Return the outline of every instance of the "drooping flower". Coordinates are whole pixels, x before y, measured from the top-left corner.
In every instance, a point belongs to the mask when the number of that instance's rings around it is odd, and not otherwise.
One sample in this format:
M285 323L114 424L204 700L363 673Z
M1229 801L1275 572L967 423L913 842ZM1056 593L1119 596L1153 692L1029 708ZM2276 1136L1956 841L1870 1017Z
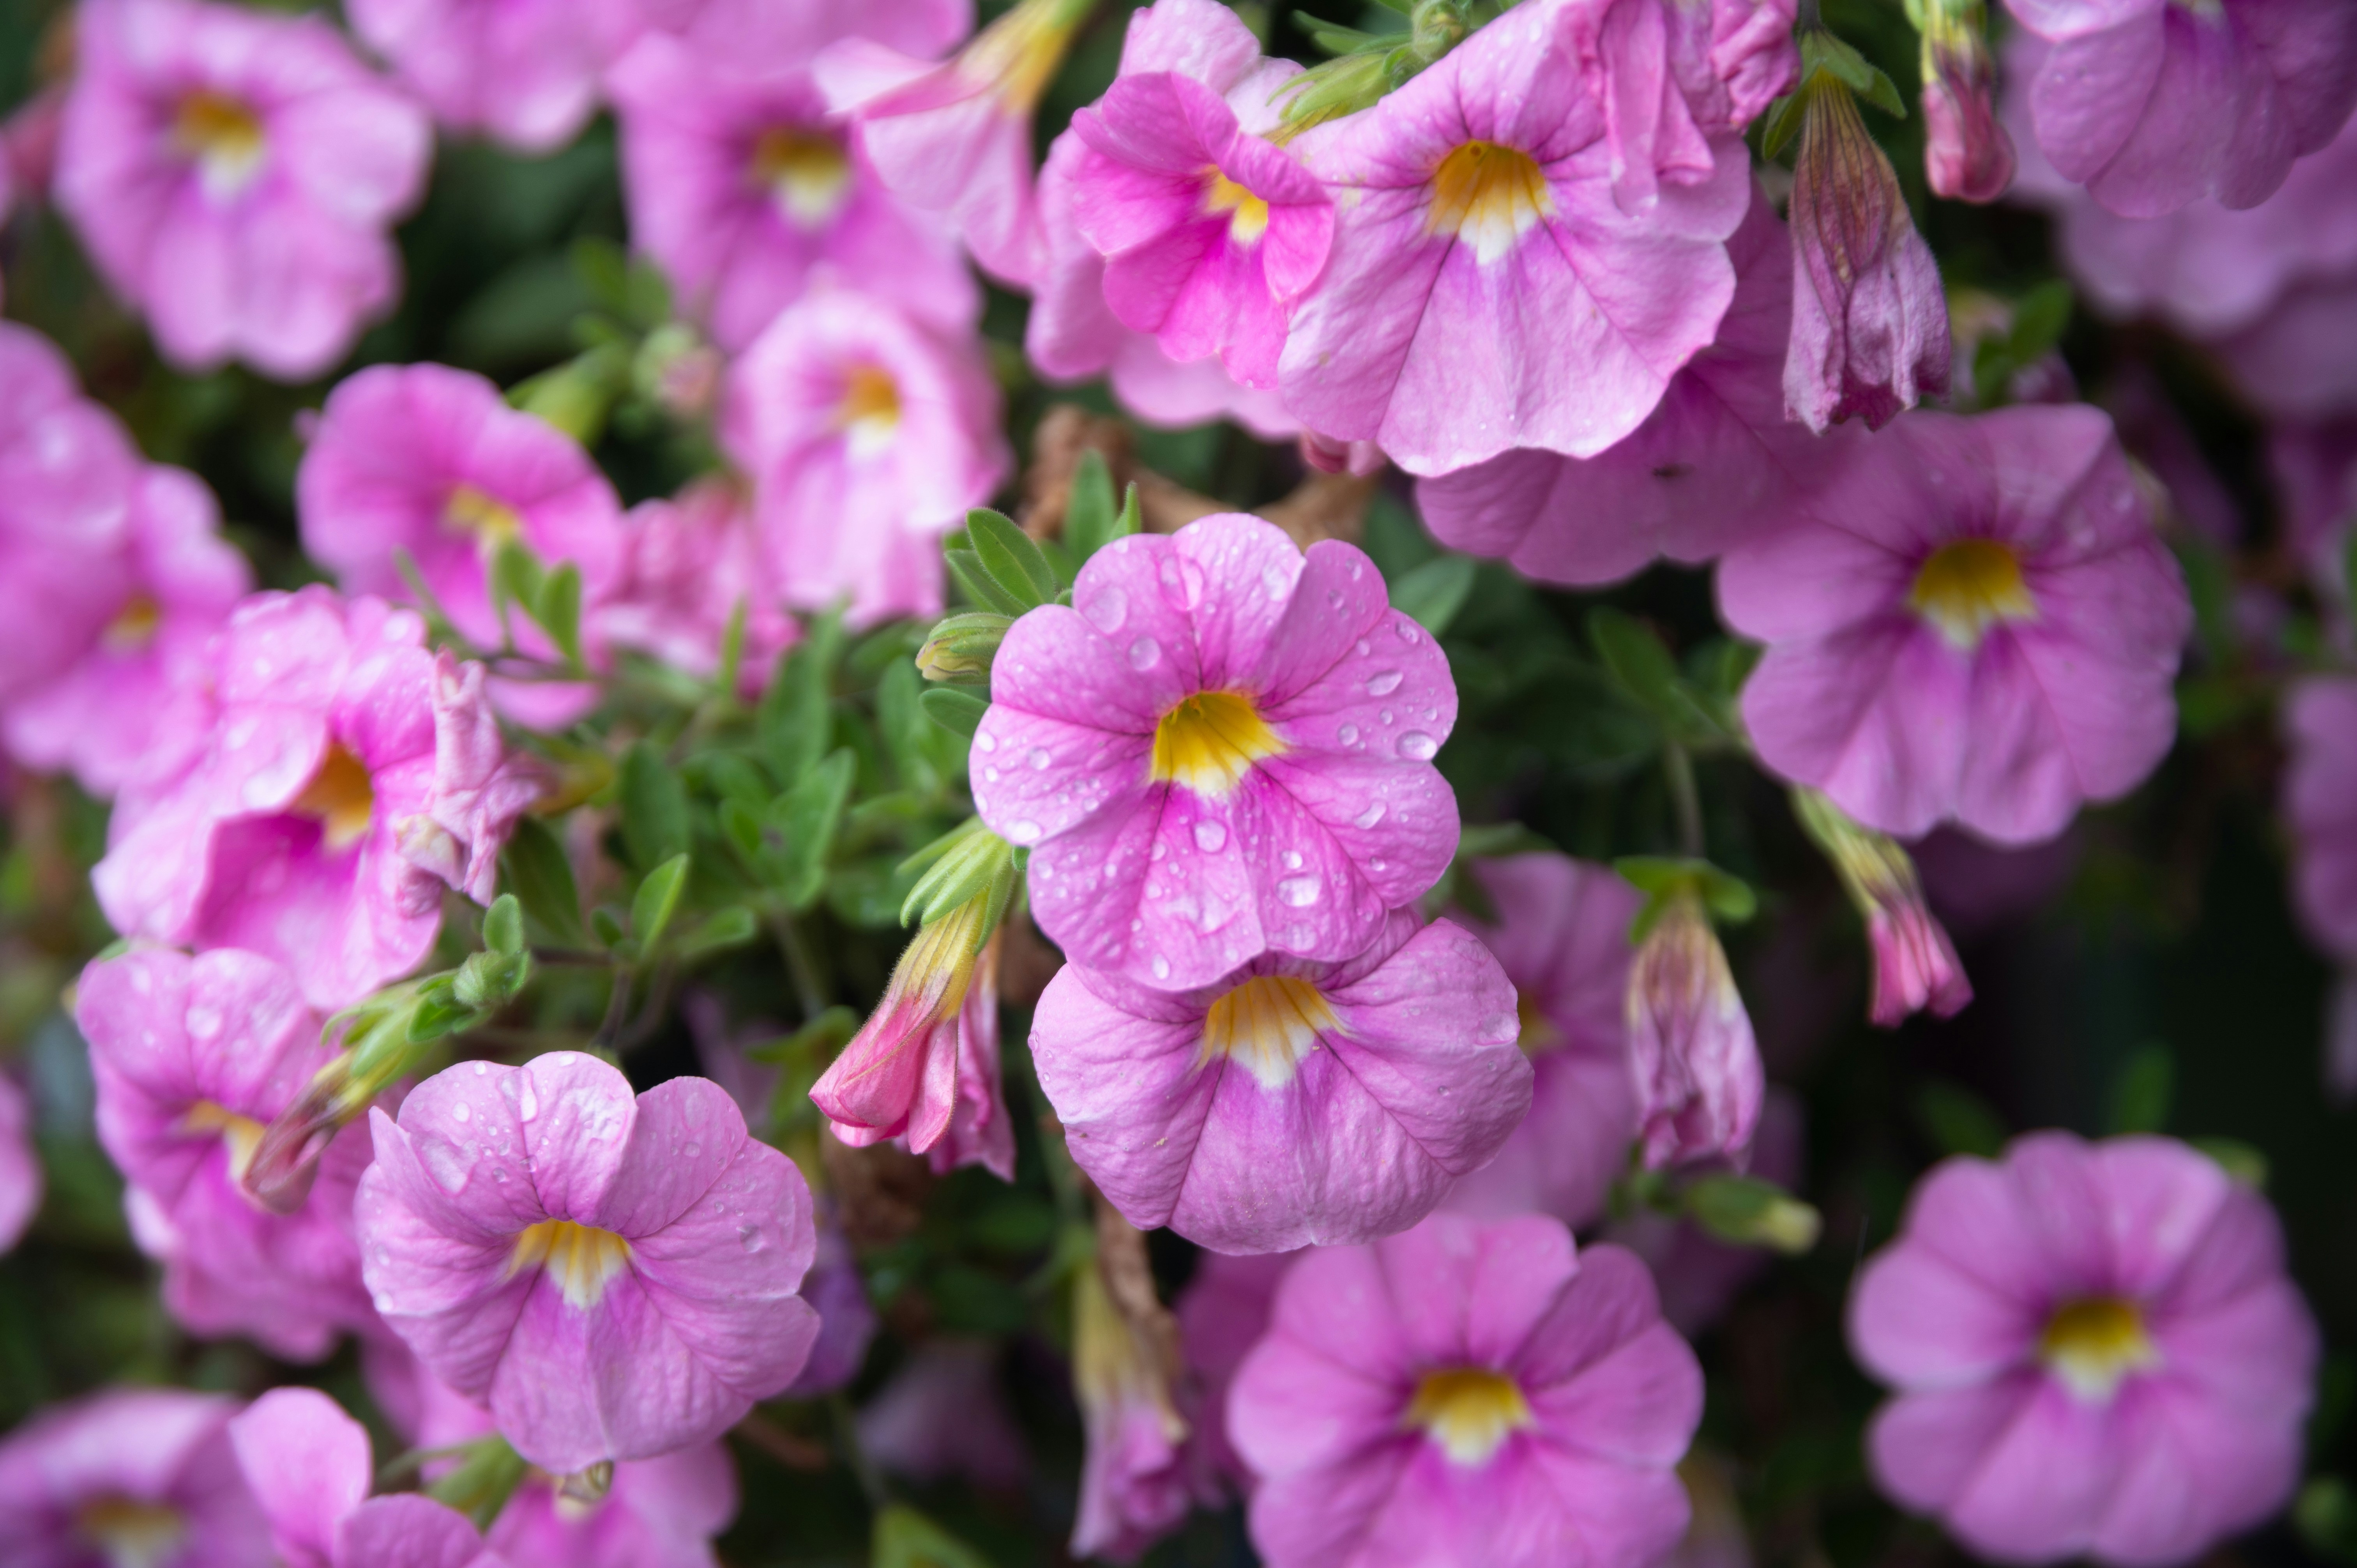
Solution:
M324 1393L306 1387L271 1389L227 1423L239 1468L268 1523L270 1544L285 1568L510 1568L482 1541L463 1514L416 1492L368 1497L374 1475L367 1431Z
M1897 1391L1869 1429L1868 1455L1880 1486L1905 1508L1935 1515L1975 1554L2006 1562L2043 1563L2083 1557L2125 1567L2182 1563L2275 1511L2298 1481L2319 1347L2316 1325L2284 1270L2281 1235L2268 1206L2199 1152L2169 1139L2130 1136L2092 1145L2064 1133L2037 1133L2016 1141L1997 1163L1960 1156L1942 1164L1916 1189L1899 1239L1867 1264L1850 1304L1850 1339L1860 1362Z
M503 546L520 543L550 566L570 561L581 573L583 604L595 605L609 592L621 567L624 543L620 505L610 483L576 440L534 415L510 407L495 384L479 375L435 364L372 366L345 380L329 394L296 477L296 499L305 552L335 573L346 592L402 599L411 593L404 555L455 628L479 648L502 646L502 618L491 596L489 564ZM506 618L519 646L544 657L554 650L520 611Z
M4 1256L16 1245L40 1208L45 1187L43 1168L32 1143L32 1109L23 1090L6 1074L0 1074L0 1256Z
M1172 1305L1188 1375L1182 1412L1189 1416L1197 1496L1216 1500L1225 1489L1247 1496L1257 1481L1226 1434L1229 1391L1242 1362L1268 1329L1277 1284L1302 1252L1232 1255L1206 1251Z
M1463 1563L1517 1568L1559 1563L1568 1541L1591 1568L1640 1568L1666 1555L1686 1528L1689 1504L1675 1472L1701 1417L1702 1377L1690 1348L1662 1322L1651 1279L1634 1256L1607 1244L1578 1252L1561 1222L1534 1215L1483 1223L1444 1214L1408 1233L1367 1246L1319 1251L1295 1263L1277 1288L1274 1323L1239 1371L1228 1409L1231 1438L1262 1478L1249 1509L1252 1541L1271 1568L1374 1568L1374 1564Z
M1073 1391L1082 1412L1086 1437L1079 1504L1070 1550L1075 1560L1101 1557L1118 1563L1131 1563L1183 1520L1193 1501L1184 1445L1190 1429L1177 1409L1174 1386L1179 1372L1176 1324L1156 1298L1142 1233L1101 1208L1097 1225L1099 1257L1076 1271L1073 1281Z
M319 1022L286 970L253 953L223 949L191 956L146 947L91 965L78 987L77 1022L90 1045L99 1138L129 1184L124 1201L135 1240L165 1266L164 1302L178 1320L199 1335L248 1334L282 1358L311 1361L325 1356L341 1331L365 1329L374 1323L351 1228L352 1193L371 1157L365 1130L348 1128L329 1145L307 1198L292 1215L271 1213L248 1196L241 1184L264 1129L337 1053L320 1041Z
M2044 155L2065 177L2083 185L2106 208L2127 217L2157 217L2207 196L2233 209L2256 206L2280 188L2294 160L2331 142L2357 103L2357 12L2335 0L2120 0L2096 6L2068 0L2007 0L2007 7L2028 34L2014 69L2027 79L2029 115Z
M753 481L755 513L771 577L788 605L818 610L848 595L850 623L862 627L894 616L938 616L943 605L939 536L963 524L966 510L985 503L1012 464L998 426L999 399L973 339L948 340L884 299L844 288L813 292L780 314L732 367L721 417L722 445Z
M801 629L772 588L744 486L731 478L714 476L694 481L674 499L647 500L630 510L622 524L622 550L614 583L602 602L584 611L585 639L598 647L636 649L691 675L716 675L732 618L744 615L739 667L739 695L756 695L776 666L778 656L799 639Z
M1274 388L1290 311L1322 272L1335 223L1331 200L1317 179L1267 137L1281 112L1275 100L1298 66L1261 59L1255 39L1232 10L1211 0L1161 0L1134 17L1120 74L1097 104L1074 115L1072 128L1084 148L1072 169L1074 218L1081 231L1107 261L1102 285L1114 317L1133 330L1153 334L1169 358L1184 362L1216 355L1232 376L1249 388Z
M1370 110L1306 132L1292 145L1337 197L1333 247L1325 279L1297 310L1280 369L1285 403L1307 425L1338 440L1371 440L1412 474L1445 473L1521 446L1590 457L1629 435L1652 412L1677 370L1710 341L1733 294L1733 271L1725 249L1750 199L1747 152L1732 134L1699 138L1700 166L1674 166L1638 212L1624 211L1615 192L1626 171L1608 133L1607 96L1644 96L1641 81L1615 82L1571 52L1571 0L1533 0L1491 24Z
M688 310L707 324L723 349L739 351L813 283L845 285L888 296L910 315L950 330L970 326L980 308L979 295L952 241L935 217L912 210L883 188L851 128L828 113L802 48L764 50L736 35L700 35L688 40L657 34L641 40L609 73L634 241L662 266Z
M1803 789L1793 791L1794 814L1829 860L1866 925L1875 967L1870 1016L1877 1025L1890 1028L1920 1010L1951 1017L1971 1001L1974 993L1946 932L1929 908L1920 878L1905 849L1888 836L1862 828L1819 792Z
M637 0L348 0L346 14L354 31L372 50L391 62L403 85L423 101L442 125L460 133L484 134L524 153L548 152L574 139L597 106L600 73L638 31Z
M1765 1090L1764 1072L1751 1023L1700 896L1690 890L1671 894L1636 950L1625 994L1626 1024L1634 1071L1643 1158L1649 1169L1720 1156L1740 1160L1749 1146Z
M399 260L387 230L421 196L432 148L430 124L414 103L362 66L330 22L197 0L97 0L79 10L76 78L63 108L55 194L112 289L146 315L161 352L181 369L208 370L236 358L279 380L307 380L343 359L365 323L392 305L399 285Z
M1453 1180L1491 1159L1531 1105L1531 1064L1517 1047L1513 988L1476 937L1445 919L1419 929L1412 912L1395 911L1372 946L1340 964L1264 957L1211 985L1171 993L1118 974L1067 964L1036 1006L1031 1050L1041 1087L1064 1125L1072 1157L1132 1225L1165 1226L1214 1251L1261 1252L1366 1240L1412 1226L1440 1201Z
M973 789L982 819L1008 842L1028 848L1031 905L1043 930L1076 961L1160 988L1204 986L1265 951L1327 962L1352 959L1382 932L1388 911L1411 901L1438 879L1457 844L1455 799L1431 762L1456 721L1456 692L1440 649L1412 619L1390 607L1382 575L1356 547L1323 540L1304 554L1276 526L1243 514L1204 517L1172 536L1129 536L1095 553L1080 573L1071 607L1043 606L1017 621L996 657L991 706L974 737Z
M572 1473L603 1461L647 1458L711 1439L795 1378L817 1332L817 1316L795 1293L813 1255L809 1189L786 1156L748 1137L737 1108L708 1079L675 1079L635 1098L619 1070L581 1053L555 1052L512 1069L477 1061L452 1068L411 1092L398 1121L371 1112L376 1157L361 1185L356 1208L365 1277L381 1316L438 1379L487 1408L521 1455L554 1473Z
M1473 861L1472 873L1495 910L1495 924L1458 915L1485 942L1516 988L1521 1047L1533 1062L1534 1088L1531 1110L1491 1164L1458 1180L1445 1205L1450 1211L1489 1216L1538 1211L1579 1227L1598 1218L1613 1180L1626 1171L1638 1130L1638 1107L1626 1013L1632 950L1628 934L1642 902L1635 889L1609 869L1549 853Z
M1969 417L1914 413L1867 443L1788 530L1734 549L1719 565L1718 599L1727 624L1770 647L1744 690L1743 716L1762 760L1779 774L1821 790L1859 822L1900 838L1916 838L1947 819L1999 843L2032 843L2061 832L2083 800L2108 800L2134 787L2169 748L2176 725L2171 684L2191 616L2185 590L2104 414L2084 406L2022 406Z
M241 1477L224 1427L239 1406L224 1396L163 1389L117 1389L39 1412L0 1442L0 1562L25 1568L113 1568L116 1564L157 1564L171 1568L249 1568L268 1560L271 1546L264 1517Z
M2012 138L1999 120L1995 101L1996 63L1987 42L1985 0L1909 0L1909 10L1921 35L1921 54L1927 178L1932 189L1940 196L1976 203L1990 203L2003 195L2013 180L2017 161Z

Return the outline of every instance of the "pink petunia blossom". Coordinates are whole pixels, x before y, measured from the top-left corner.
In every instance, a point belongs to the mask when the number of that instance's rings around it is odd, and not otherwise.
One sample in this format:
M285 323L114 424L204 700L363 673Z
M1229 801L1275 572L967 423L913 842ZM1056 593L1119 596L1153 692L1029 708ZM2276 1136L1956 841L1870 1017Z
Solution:
M1063 1123L1073 1159L1124 1217L1142 1230L1164 1225L1215 1252L1265 1252L1368 1240L1412 1226L1442 1200L1453 1180L1490 1160L1531 1106L1532 1067L1517 1047L1513 988L1478 938L1446 919L1423 927L1405 910L1394 912L1375 943L1348 961L1323 964L1266 956L1211 985L1175 993L1070 963L1051 982L1035 1009L1031 1051L1040 1087Z
M620 504L611 485L576 441L536 416L510 407L495 384L477 374L433 364L372 366L341 381L328 396L296 476L296 499L305 552L332 571L347 592L404 599L412 591L401 564L404 554L453 627L479 648L500 647L503 623L490 595L489 564L502 546L520 543L550 565L570 561L581 573L583 604L595 606L610 591L621 569L624 545ZM520 611L506 620L522 648L544 656L553 651Z
M1278 1285L1273 1326L1242 1367L1228 1403L1231 1438L1262 1478L1248 1512L1253 1541L1269 1568L1424 1568L1456 1563L1517 1568L1559 1563L1569 1541L1590 1568L1643 1568L1676 1546L1688 1523L1688 1500L1674 1471L1701 1418L1703 1383L1693 1352L1663 1322L1644 1265L1617 1246L1576 1250L1562 1223L1534 1215L1487 1222L1439 1215L1414 1231L1367 1246L1318 1251L1297 1262Z
M1291 145L1336 197L1335 235L1325 279L1296 312L1280 368L1285 403L1307 425L1339 440L1372 440L1412 474L1445 473L1521 446L1591 457L1635 430L1658 403L1675 371L1710 341L1733 294L1733 271L1725 249L1750 199L1747 153L1735 134L1702 132L1632 150L1619 114L1624 103L1658 104L1669 66L1657 50L1598 63L1583 59L1577 0L1533 0L1491 24L1370 110L1306 132ZM1651 196L1624 211L1632 156L1647 172Z
M1495 909L1495 925L1457 915L1484 940L1516 989L1521 1047L1533 1062L1534 1088L1530 1112L1491 1164L1458 1180L1445 1204L1450 1211L1486 1216L1538 1211L1580 1227L1600 1217L1613 1180L1626 1172L1638 1129L1636 1086L1625 1009L1633 950L1628 936L1643 900L1634 888L1611 870L1554 854L1528 854L1472 862L1472 874Z
M2061 174L2123 217L2156 217L2207 197L2233 209L2256 206L2281 187L2294 160L2331 142L2357 103L2357 11L2339 0L2219 0L2200 5L2175 0L2006 0L2026 33L2012 66L2026 81L2029 117L2043 155Z
M45 1188L44 1170L32 1139L33 1110L23 1090L9 1077L0 1072L0 1257L15 1248L39 1209Z
M845 1389L859 1376L879 1324L856 1256L829 1201L822 1196L816 1202L814 1259L800 1292L820 1316L821 1326L806 1361L784 1397L798 1399L818 1399Z
M1010 470L1012 459L999 430L1000 401L974 338L943 337L881 298L845 288L813 292L780 314L731 368L720 423L723 448L753 482L753 506L769 571L787 605L820 610L848 595L850 622L861 628L895 616L938 616L944 594L938 538L963 524L966 510L984 504Z
M1244 514L1215 514L1168 536L1132 535L1097 553L1080 572L1071 607L1043 606L1016 622L995 660L992 701L974 741L973 789L981 818L1007 841L1029 848L1029 894L1041 929L1076 961L1162 988L1203 986L1266 951L1329 962L1353 958L1382 932L1389 910L1414 900L1444 871L1458 839L1454 796L1431 762L1454 725L1458 703L1446 660L1431 637L1389 604L1382 575L1355 546L1323 540L1304 553L1275 525Z
M2127 1568L2187 1562L2278 1509L2298 1480L2319 1349L2316 1324L2285 1272L2281 1234L2269 1207L2202 1155L2175 1141L2141 1135L2090 1144L2064 1133L2040 1133L2017 1140L1997 1163L1959 1156L1936 1167L1913 1194L1900 1238L1867 1265L1850 1303L1849 1334L1857 1359L1898 1394L1873 1421L1867 1448L1878 1484L1904 1508L1934 1515L1975 1555L2015 1563L2086 1558Z
M0 1441L0 1560L14 1568L114 1568L118 1564L169 1563L169 1568L251 1568L270 1559L270 1537L262 1513L241 1477L224 1427L239 1406L226 1397L175 1390L123 1388L43 1411Z
M662 266L689 312L707 323L722 349L739 351L814 282L845 285L888 296L910 315L950 330L972 326L981 298L955 245L934 216L912 210L885 190L851 129L829 113L803 52L764 52L736 35L683 39L656 34L640 41L608 78L620 131L622 166L634 241Z
M208 370L236 358L279 380L308 380L344 358L365 323L389 307L398 293L401 266L387 229L421 197L432 150L431 127L419 108L364 68L329 21L195 0L94 0L79 10L76 77L65 104L57 156L56 198L113 290L146 314L160 351L181 369Z
M2311 676L2294 684L2284 707L2282 724L2290 756L2282 784L2282 812L2293 841L2292 882L2295 908L2311 940L2342 968L2329 1010L2325 1080L2342 1100L2357 1092L2357 681L2333 676Z
M1098 103L1074 115L1072 128L1084 148L1072 167L1072 207L1078 228L1107 261L1102 285L1112 315L1133 331L1150 333L1171 360L1185 362L1216 355L1236 381L1252 388L1274 388L1290 312L1322 272L1334 228L1333 203L1318 181L1269 138L1280 113L1275 100L1299 67L1286 61L1262 61L1255 40L1232 10L1211 0L1160 0L1134 15L1119 75Z
M426 651L419 618L369 597L349 601L317 585L294 594L257 594L233 613L213 647L209 671L219 712L191 761L175 778L123 796L110 825L109 852L91 875L101 906L120 932L196 948L242 948L286 964L315 1008L341 1008L416 966L433 945L446 885L486 904L493 895L499 849L540 786L508 759L482 693L482 668Z
M817 1316L796 1294L814 1248L810 1193L790 1160L747 1136L741 1114L719 1087L701 1079L674 1079L636 1098L619 1070L581 1053L555 1052L512 1069L475 1061L449 1069L411 1092L398 1120L371 1112L375 1155L355 1203L366 1280L380 1314L437 1379L486 1407L520 1454L551 1472L570 1473L602 1461L648 1458L711 1439L795 1378L818 1331Z
M1191 1460L1199 1496L1216 1498L1223 1487L1247 1497L1257 1481L1229 1438L1227 1428L1229 1392L1239 1368L1270 1326L1276 1288L1286 1272L1305 1252L1233 1255L1206 1252L1198 1259L1194 1272L1172 1305L1189 1381L1182 1390L1190 1427Z
M806 51L848 36L868 38L909 55L930 58L947 51L974 29L974 0L799 0L792 5L779 5L772 0L633 0L640 20L650 28L683 36L699 43L732 39L767 53Z
M527 154L548 152L572 140L596 111L601 72L640 27L634 0L347 0L346 15L361 39L392 64L402 83L431 110L436 121L456 132L484 134Z
M306 1199L292 1215L265 1210L241 1186L264 1127L290 1106L337 1051L320 1041L320 1023L286 970L253 953L222 949L191 956L146 947L90 965L79 986L76 1019L88 1042L96 1090L98 1137L128 1183L124 1201L135 1240L164 1265L164 1303L182 1324L199 1336L246 1334L285 1359L317 1360L342 1332L374 1325L351 1223L352 1194L371 1155L365 1131L347 1127L328 1146Z
M1644 1164L1650 1169L1721 1158L1741 1164L1752 1140L1765 1090L1764 1069L1750 1020L1700 896L1686 890L1672 896L1640 944L1629 972L1624 1008L1630 1056L1635 1078L1640 1138Z
M694 480L673 499L643 501L624 518L620 566L604 599L584 612L584 638L595 647L635 649L694 676L716 675L729 626L741 608L744 617L739 669L739 694L750 698L765 686L781 652L798 640L802 631L771 586L744 485L729 477L713 476Z
M1921 57L1927 181L1935 195L1976 203L1993 202L2004 194L2014 179L2018 159L2012 138L2000 120L1995 97L1996 62L1987 40L1985 0L1917 0L1910 7L1921 31Z
M2019 406L1969 418L1917 413L1870 440L1791 528L1732 551L1719 565L1718 601L1730 627L1770 646L1744 691L1743 715L1762 761L1785 777L1822 790L1852 817L1886 833L1911 839L1947 819L1999 843L2028 843L2060 832L2083 800L2111 800L2136 785L2168 749L2176 729L2171 685L2191 615L2180 575L2158 539L2106 417L2086 406Z
M373 1473L368 1433L327 1395L310 1388L285 1387L271 1390L227 1423L239 1467L268 1522L271 1547L287 1568L509 1568L464 1516L440 1502L413 1492L369 1498Z

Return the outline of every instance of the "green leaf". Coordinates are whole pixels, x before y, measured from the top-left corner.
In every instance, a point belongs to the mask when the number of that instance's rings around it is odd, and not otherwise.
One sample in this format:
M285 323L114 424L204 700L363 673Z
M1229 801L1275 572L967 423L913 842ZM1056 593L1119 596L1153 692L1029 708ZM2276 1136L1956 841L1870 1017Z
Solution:
M750 909L741 906L732 906L720 910L681 940L676 948L677 957L685 961L693 961L711 953L743 945L756 938L759 929L758 918Z
M1770 1183L1749 1176L1719 1175L1702 1177L1685 1187L1682 1197L1686 1215L1704 1230L1721 1240L1739 1245L1762 1247L1791 1254L1805 1253L1814 1246L1823 1226L1817 1210Z
M913 1509L902 1504L890 1504L876 1516L872 1546L871 1568L994 1568L989 1559Z
M779 788L790 788L826 752L833 741L834 682L845 646L840 613L833 610L813 621L807 637L785 655L756 714L756 736L761 755Z
M492 560L490 576L494 597L503 603L513 603L530 613L538 601L544 580L543 568L533 553L520 543L511 541L500 546Z
M2269 1175L2269 1163L2265 1154L2254 1146L2237 1140L2217 1137L2190 1139L2190 1144L2222 1167L2238 1184L2255 1191L2265 1191Z
M2011 330L2007 338L2018 369L2054 349L2069 322L2073 306L2073 292L2068 282L2057 278L2032 288L2016 303Z
M602 238L589 237L576 240L571 249L574 270L599 306L618 316L627 314L630 305L630 257L620 245Z
M486 950L509 956L522 951L525 946L522 914L519 899L513 893L498 896L487 911L482 925L482 934Z
M645 876L633 897L630 917L630 929L643 957L651 955L676 910L684 889L691 857L683 852L663 862Z
M1914 1101L1917 1116L1933 1144L1944 1155L1967 1155L1994 1159L2007 1142L2007 1127L1996 1110L1978 1095L1962 1086L1941 1080L1930 1080L1921 1087Z
M920 702L926 685L914 664L904 660L888 665L876 692L877 729L893 763L896 776L904 788L926 794L937 789L941 781L932 766L929 749L931 727Z
M1777 98L1772 103L1762 128L1761 147L1763 158L1771 161L1779 157L1802 129L1805 110L1805 93L1797 91Z
M2115 1077L2110 1095L2108 1122L2113 1134L2163 1133L2169 1122L2173 1100L2175 1070L2172 1052L2165 1045L2154 1044L2143 1047L2128 1058Z
M517 822L502 857L509 882L526 912L557 945L580 949L589 945L569 858L553 831L540 820L527 815Z
M846 748L835 751L811 770L772 807L772 822L785 841L779 890L798 912L814 903L823 889L826 865L856 773L856 756Z
M585 665L579 629L581 605L581 576L577 565L566 561L544 575L531 607L531 615L576 671Z
M619 801L624 841L633 867L645 871L690 849L691 838L687 798L681 779L647 741L635 742L625 757L619 780Z
M616 947L625 940L626 933L619 912L613 907L602 904L590 911L589 924L600 945L609 949Z
M716 815L721 831L742 859L751 865L759 854L765 843L759 812L737 799L724 799L717 809Z
M961 736L972 736L990 705L986 699L967 689L947 686L931 686L920 694L920 703L926 716L942 727Z
M1092 447L1082 449L1072 476L1061 534L1076 568L1114 539L1117 521L1116 499L1110 470L1101 452Z
M1411 617L1437 638L1444 634L1470 593L1476 581L1477 563L1468 556L1443 555L1406 573L1390 585L1390 601L1393 607Z
M951 545L943 549L943 559L952 575L978 607L1017 618L1032 607L1023 599L1001 587L973 550Z
M1060 586L1052 568L1033 541L1011 520L995 510L977 509L967 513L967 535L976 557L996 584L1028 609L1054 599Z
M419 1046L438 1040L468 1026L476 1017L477 1010L459 1000L453 977L442 976L425 983L417 993L404 1030L408 1043Z
M1594 608L1587 618L1587 628L1591 644L1611 675L1626 693L1656 714L1668 718L1681 713L1685 705L1679 697L1680 673L1671 651L1652 628L1609 606Z

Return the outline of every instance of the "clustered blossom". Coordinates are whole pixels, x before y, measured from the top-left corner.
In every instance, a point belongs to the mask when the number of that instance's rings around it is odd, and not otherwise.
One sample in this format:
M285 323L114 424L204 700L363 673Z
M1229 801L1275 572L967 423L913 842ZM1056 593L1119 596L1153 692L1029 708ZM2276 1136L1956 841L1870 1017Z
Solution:
M227 1424L238 1466L268 1525L271 1546L288 1568L408 1568L418 1563L450 1568L510 1568L500 1556L487 1551L467 1518L442 1503L412 1492L369 1498L373 1471L367 1432L323 1393L301 1387L273 1389Z
M0 1560L38 1568L81 1568L91 1563L175 1562L207 1567L264 1563L272 1549L268 1525L241 1477L226 1427L238 1404L225 1396L177 1390L124 1388L41 1412L0 1442Z

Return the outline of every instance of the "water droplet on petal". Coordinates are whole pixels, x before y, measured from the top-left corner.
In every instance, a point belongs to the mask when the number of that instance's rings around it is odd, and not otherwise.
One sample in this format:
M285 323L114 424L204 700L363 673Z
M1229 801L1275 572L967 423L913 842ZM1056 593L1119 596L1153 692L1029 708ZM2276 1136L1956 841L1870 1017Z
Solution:
M1352 819L1355 826L1362 830L1373 829L1386 815L1386 807L1381 802L1375 802Z
M462 1100L455 1104L452 1111L452 1116L457 1122L466 1123L471 1120L471 1107Z
M1395 629L1401 640L1412 646L1421 644L1422 634L1414 622L1403 618L1395 624Z
M1153 957L1150 966L1152 973L1157 980L1168 980L1171 972L1171 967L1167 958L1158 954Z
M1293 850L1287 850L1283 853L1281 859L1285 867L1289 870L1299 869L1303 864L1303 858L1299 852Z
M1041 833L1040 825L1027 819L1017 821L1008 824L1006 834L1009 841L1017 844L1027 845L1037 842Z
M1360 734L1358 727L1353 724L1345 723L1338 728L1337 736L1338 740L1343 746L1353 746L1358 744Z
M1317 903L1323 893L1320 879L1313 875L1302 875L1281 879L1277 885L1277 891L1282 901L1288 906L1297 908L1308 907Z
M1141 637L1130 645L1127 653L1128 660L1133 669L1142 671L1151 670L1160 661L1161 650L1156 639L1150 637Z
M1439 744L1428 735L1420 731L1408 731L1400 737L1397 747L1399 755L1419 761L1427 761L1437 755Z
M1109 636L1120 629L1126 618L1127 604L1125 593L1117 585L1108 585L1093 591L1081 607L1082 615L1102 633Z
M1046 770L1050 765L1051 758L1046 748L1033 747L1027 755L1027 763L1035 771Z
M1216 854L1222 850L1227 843L1228 833L1224 824L1213 819L1198 819L1193 827L1193 837L1199 848L1206 854Z
M998 746L996 740L986 729L977 733L974 738L975 745L981 750L986 753L995 751Z
M1384 670L1370 675L1365 682L1365 689L1370 695L1379 697L1388 695L1398 688L1404 678L1399 670Z

